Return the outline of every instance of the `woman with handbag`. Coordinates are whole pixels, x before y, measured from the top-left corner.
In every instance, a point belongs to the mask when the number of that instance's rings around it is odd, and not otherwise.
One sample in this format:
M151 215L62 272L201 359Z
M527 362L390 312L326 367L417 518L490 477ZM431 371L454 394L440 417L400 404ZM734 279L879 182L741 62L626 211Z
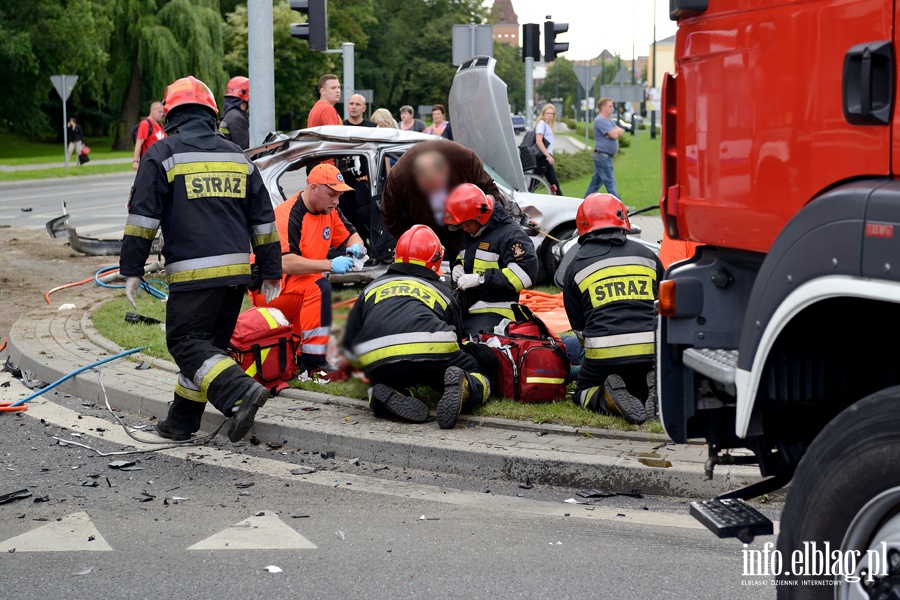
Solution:
M542 109L539 117L535 124L535 143L541 153L537 158L537 167L536 172L543 175L551 185L551 193L562 196L561 187L555 169L555 161L553 155L554 128L556 116L556 110L554 104L545 104Z

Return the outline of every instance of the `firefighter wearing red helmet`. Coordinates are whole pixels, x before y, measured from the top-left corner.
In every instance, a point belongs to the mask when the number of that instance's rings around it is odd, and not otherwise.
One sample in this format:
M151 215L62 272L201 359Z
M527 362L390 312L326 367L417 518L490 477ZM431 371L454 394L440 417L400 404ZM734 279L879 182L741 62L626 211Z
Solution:
M458 295L464 310L464 325L467 333L474 335L482 331L490 331L504 319L516 320L511 305L518 302L520 291L532 286L538 274L538 260L532 241L512 220L502 205L473 184L462 184L452 190L445 203L445 222L452 231L460 229L464 232L462 246L457 263L452 269L452 278L458 288Z
M661 263L651 250L626 236L631 227L624 204L613 195L596 193L588 196L578 208L576 221L580 247L565 274L564 305L571 325L578 338L565 338L570 357L574 355L582 361L573 400L582 407L598 412L622 416L629 422L640 423L656 415L654 366L656 315L654 304L663 270Z
M415 225L399 238L395 252L395 263L361 293L348 318L342 345L347 356L355 366L364 370L373 385L369 393L371 407L377 416L394 418L417 423L425 422L430 414L427 405L413 396L413 388L421 384L443 393L436 409L440 428L453 428L461 411L470 410L486 401L490 392L489 380L480 373L479 362L463 348L464 333L460 308L453 296L440 280L443 249L438 236L426 225Z
M247 113L249 106L249 78L242 76L235 76L227 83L223 111L219 126L219 130L226 140L233 142L244 150L248 149L250 144L249 129L249 121Z
M126 294L133 307L140 291L145 264L157 231L161 229L165 240L164 253L170 292L166 307L166 335L168 349L180 370L169 415L155 426L160 436L179 441L187 440L198 430L207 401L228 417L234 417L227 434L234 443L246 436L252 425L258 408L267 401L269 390L249 377L226 352L251 278L250 251L255 252L265 293L273 299L281 290L281 252L272 206L260 174L239 147L216 134L217 104L207 85L191 76L176 80L166 89L164 105L168 137L155 143L144 156L132 187L119 270L126 278Z

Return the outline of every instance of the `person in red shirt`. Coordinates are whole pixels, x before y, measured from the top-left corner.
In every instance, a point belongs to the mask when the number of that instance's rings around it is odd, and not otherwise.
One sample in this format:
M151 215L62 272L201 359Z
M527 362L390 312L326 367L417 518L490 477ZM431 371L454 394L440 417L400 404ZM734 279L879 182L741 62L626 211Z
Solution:
M139 123L136 135L134 153L133 167L136 171L140 165L140 160L149 148L157 141L165 138L166 134L162 124L164 113L164 108L162 102L153 102L150 107L150 112L148 116Z
M333 74L325 74L320 77L318 83L320 98L314 105L310 111L308 117L307 127L314 127L326 125L342 125L343 122L334 106L339 103L341 98L341 85L337 76Z
M352 257L363 258L367 252L362 239L337 207L342 193L354 189L344 183L343 176L335 166L323 163L314 167L307 177L307 188L275 208L275 219L282 247L282 294L268 305L263 295L257 291L251 294L252 303L259 308L265 306L278 309L291 321L295 337L301 339L298 364L301 371L328 370L326 355L332 319L331 308L331 285L323 272L347 273L353 265ZM346 247L346 255L327 260L329 250Z

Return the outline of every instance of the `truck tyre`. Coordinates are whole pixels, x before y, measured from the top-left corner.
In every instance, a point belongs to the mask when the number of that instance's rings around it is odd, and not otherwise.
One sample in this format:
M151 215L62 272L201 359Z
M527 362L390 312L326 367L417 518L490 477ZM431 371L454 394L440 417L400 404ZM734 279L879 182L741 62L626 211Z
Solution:
M783 563L783 571L790 571L794 550L804 551L804 542L816 542L817 548L823 550L827 541L831 550L859 550L861 554L856 575L866 566L865 555L869 548L881 552L881 541L887 541L889 577L876 577L874 584L844 582L838 587L823 585L803 585L804 581L814 577L783 576L779 578L801 585L779 585L778 600L859 599L895 598L891 591L900 595L900 387L891 387L869 396L847 408L831 421L813 441L800 463L788 493L777 544ZM833 581L834 577L820 577L816 579Z

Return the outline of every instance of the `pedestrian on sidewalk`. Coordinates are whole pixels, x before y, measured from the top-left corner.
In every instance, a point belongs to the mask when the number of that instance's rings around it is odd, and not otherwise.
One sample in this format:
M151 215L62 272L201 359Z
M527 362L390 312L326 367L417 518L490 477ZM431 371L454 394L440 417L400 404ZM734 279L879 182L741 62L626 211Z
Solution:
M591 181L584 197L586 197L598 191L602 184L608 193L618 198L613 159L619 148L619 138L626 133L624 129L618 126L610 117L613 111L613 101L609 98L601 98L599 102L599 113L594 122L594 142L593 159L595 167Z
M84 140L82 128L77 123L75 117L71 117L68 121L67 126L68 143L67 150L67 158L71 156L74 150L75 164L81 164L78 160L81 154L84 144ZM70 158L69 163L73 162Z
M436 411L440 428L453 428L461 411L469 411L487 401L491 386L474 356L463 349L475 352L486 347L462 343L464 336L461 310L453 296L440 280L443 251L440 238L426 225L415 225L398 239L393 265L362 292L348 317L342 346L351 362L365 372L373 386L369 391L369 404L377 417L392 417L415 423L425 422L429 415L428 406L413 395L417 386L426 386L442 394Z
M166 134L162 124L164 116L164 111L163 104L159 101L151 103L149 115L138 124L135 134L135 145L134 152L133 169L137 170L140 164L141 159L144 155L154 143L165 138Z
M572 400L587 410L624 417L629 423L641 423L656 415L655 373L654 368L656 317L655 302L658 296L658 283L663 274L662 264L653 252L626 236L631 227L624 204L611 194L593 194L584 200L577 212L576 223L580 248L565 274L563 292L565 309L576 337L564 338L570 357L575 356L582 363Z
M236 443L251 430L257 410L268 400L269 390L248 376L226 352L251 279L250 250L255 253L264 295L271 302L281 291L281 249L270 198L259 172L237 145L218 136L216 119L218 111L214 96L204 83L191 76L174 81L166 90L165 107L169 137L153 144L142 161L132 188L120 261L120 273L126 277L126 296L134 308L141 287L145 264L158 229L162 230L166 243L163 251L170 292L166 306L166 336L168 349L180 371L168 416L155 425L159 436L184 442L198 431L207 400L227 417L233 418L227 437Z
M551 193L559 196L563 195L555 169L555 160L553 156L554 129L556 118L556 107L552 104L546 104L542 109L535 126L535 142L541 153L537 162L537 173L543 175L551 185Z

